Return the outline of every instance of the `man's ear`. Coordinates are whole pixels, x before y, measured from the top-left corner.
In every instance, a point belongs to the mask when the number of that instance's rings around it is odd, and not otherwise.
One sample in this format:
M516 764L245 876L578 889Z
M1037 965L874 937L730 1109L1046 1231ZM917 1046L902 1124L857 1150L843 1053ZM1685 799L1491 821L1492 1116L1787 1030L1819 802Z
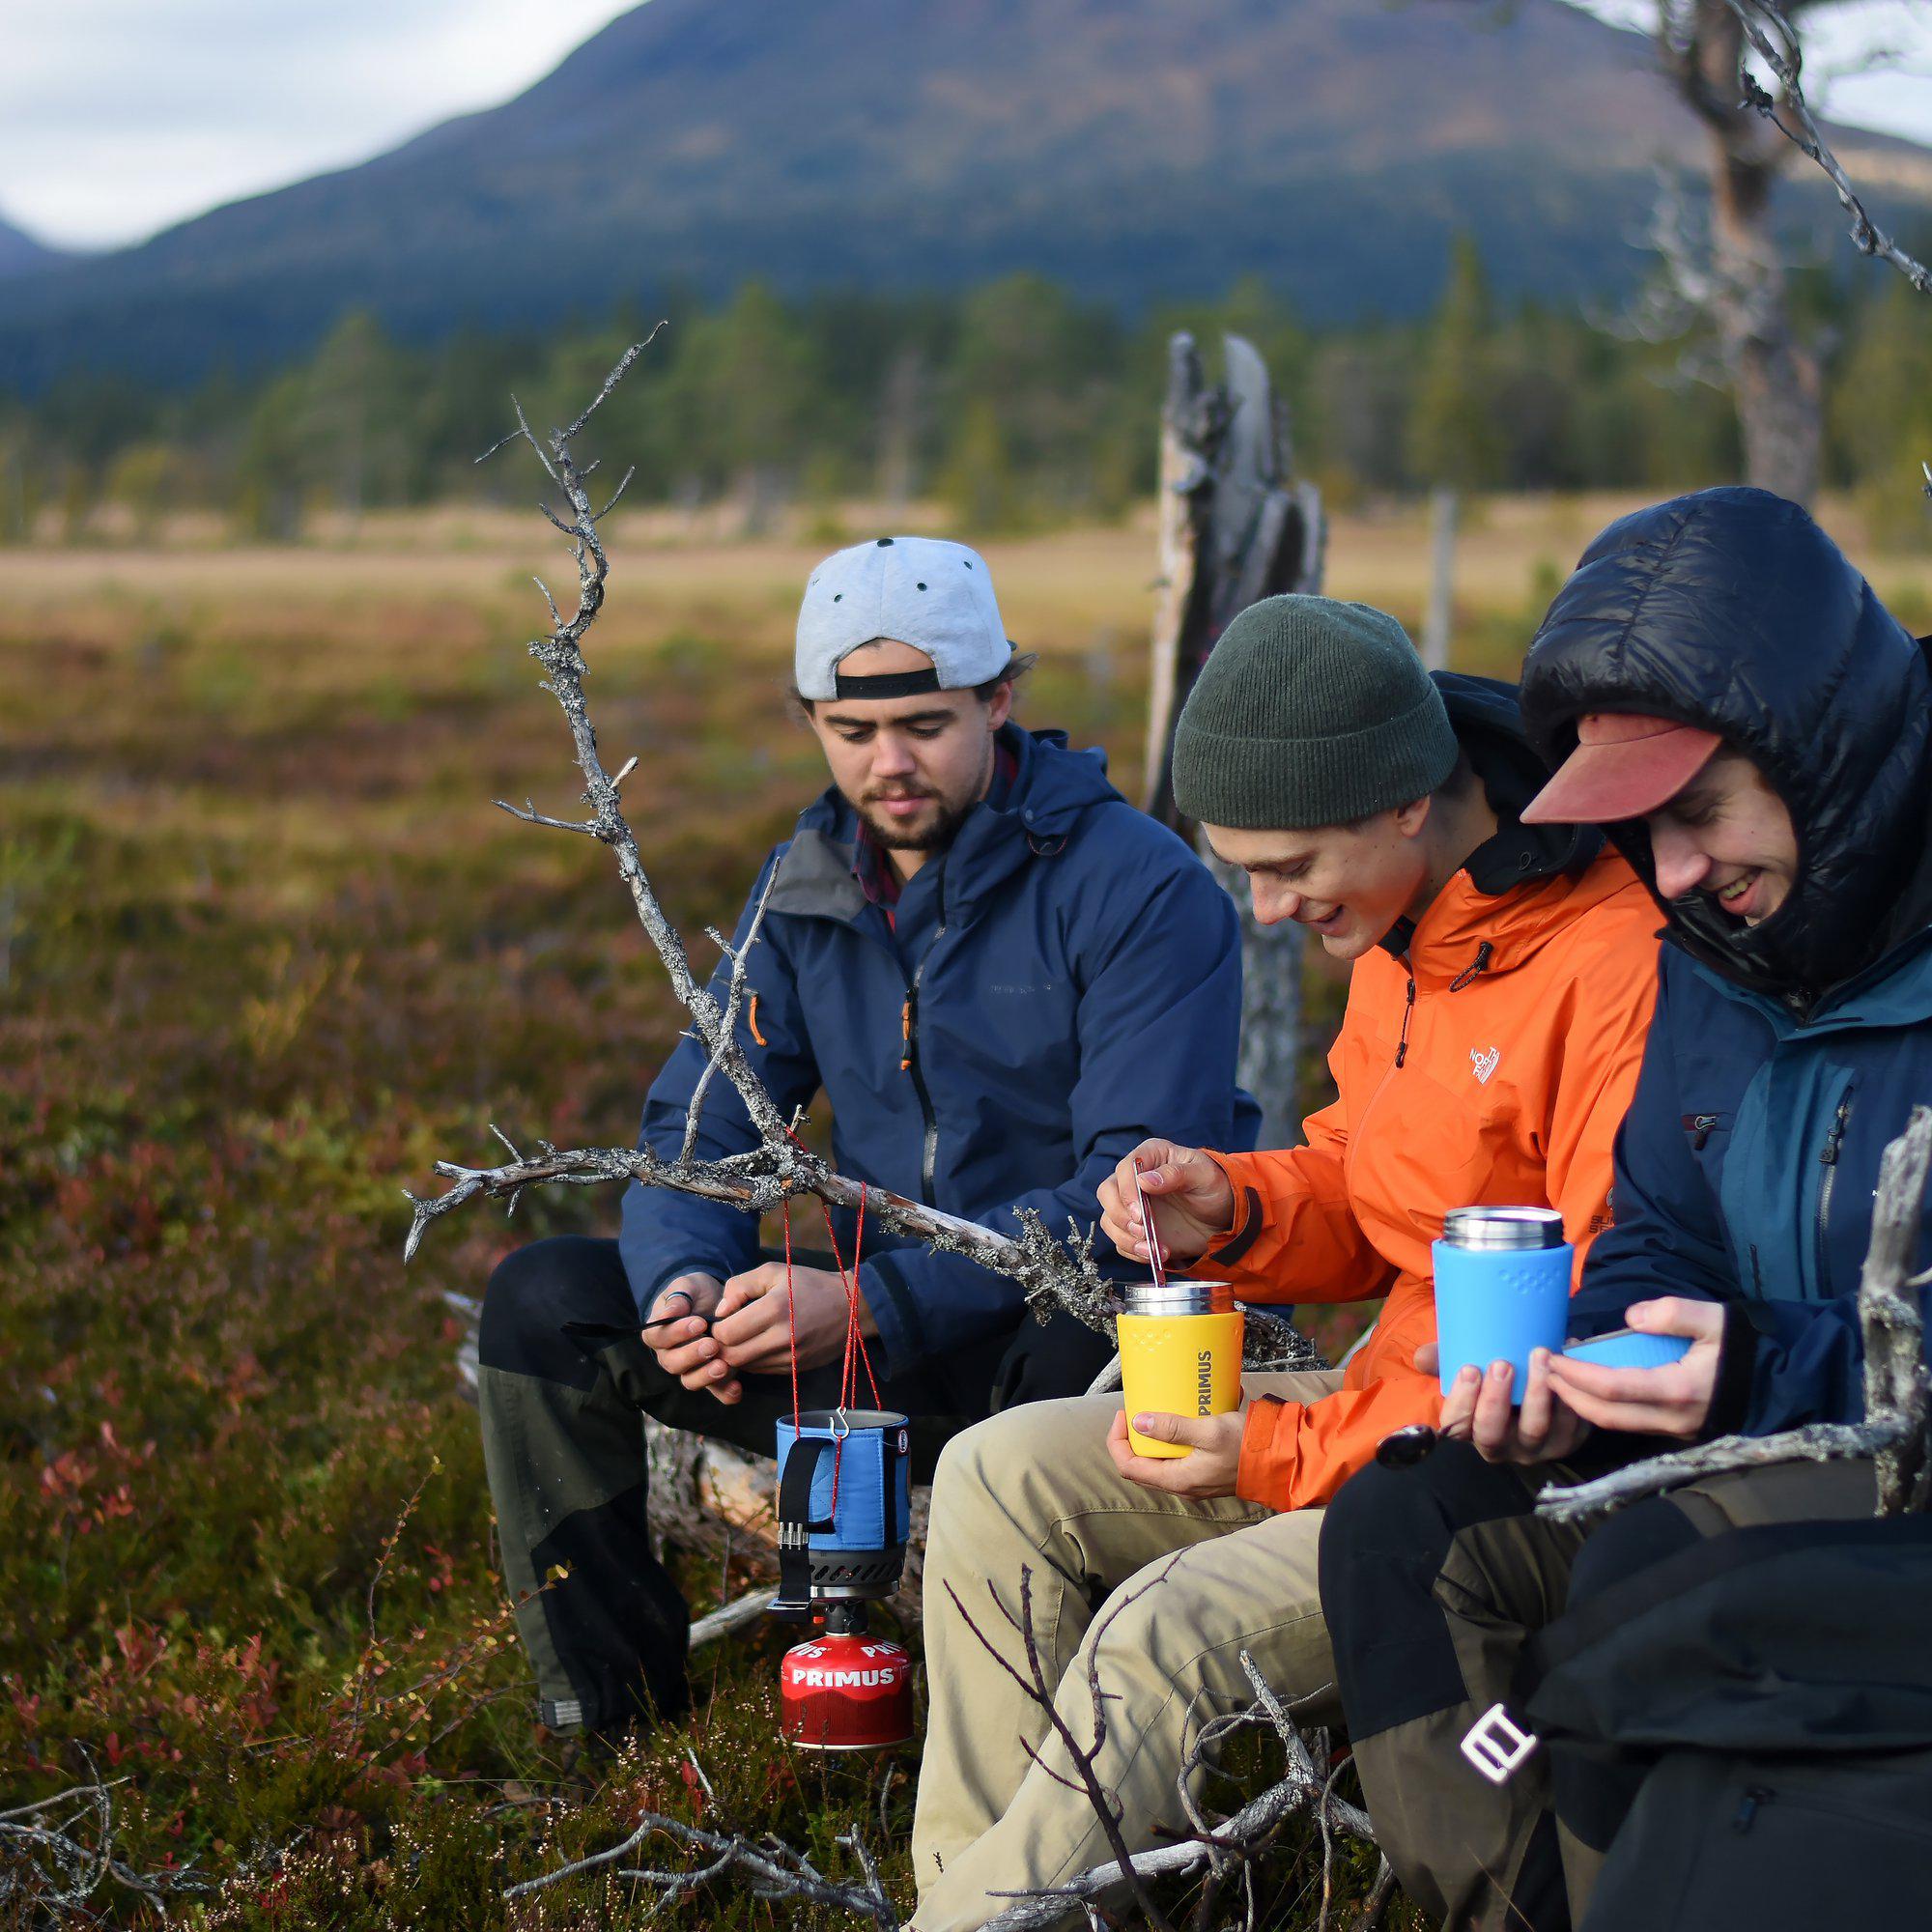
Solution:
M990 730L998 730L1011 716L1013 701L1013 684L1008 680L997 687L988 702L988 723Z
M1413 838L1420 835L1428 820L1434 804L1433 796L1425 795L1419 799L1396 809L1394 815L1396 827L1405 838Z

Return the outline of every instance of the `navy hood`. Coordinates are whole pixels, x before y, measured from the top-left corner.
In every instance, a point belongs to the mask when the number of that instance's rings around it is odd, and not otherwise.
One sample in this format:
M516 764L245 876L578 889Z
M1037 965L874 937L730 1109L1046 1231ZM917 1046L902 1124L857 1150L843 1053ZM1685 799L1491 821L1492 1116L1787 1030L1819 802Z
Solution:
M1802 507L1762 490L1731 486L1687 495L1619 519L1592 542L1552 604L1530 648L1520 692L1530 741L1552 769L1576 748L1577 718L1604 709L1651 714L1715 731L1756 765L1791 813L1799 844L1798 875L1785 902L1757 927L1740 927L1701 893L1662 904L1674 941L1729 980L1785 1000L1808 1001L1870 964L1895 940L1923 927L1931 907L1921 868L1932 769L1932 676L1920 645L1882 606L1866 582ZM1606 828L1654 894L1657 886L1647 829L1640 820Z

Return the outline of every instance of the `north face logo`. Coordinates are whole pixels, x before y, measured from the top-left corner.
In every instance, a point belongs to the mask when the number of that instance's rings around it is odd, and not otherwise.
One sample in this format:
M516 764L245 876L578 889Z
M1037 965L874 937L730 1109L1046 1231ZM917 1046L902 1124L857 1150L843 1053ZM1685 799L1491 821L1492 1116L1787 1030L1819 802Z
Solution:
M1499 1064L1499 1050L1493 1047L1487 1050L1471 1049L1470 1056L1474 1075L1479 1084L1486 1084Z

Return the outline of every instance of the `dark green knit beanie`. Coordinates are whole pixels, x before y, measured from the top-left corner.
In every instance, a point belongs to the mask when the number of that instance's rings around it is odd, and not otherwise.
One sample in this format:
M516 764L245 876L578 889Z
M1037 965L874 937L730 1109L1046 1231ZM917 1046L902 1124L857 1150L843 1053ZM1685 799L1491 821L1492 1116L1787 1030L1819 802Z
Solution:
M1308 595L1278 595L1242 610L1214 646L1178 720L1173 752L1173 790L1179 810L1196 821L1236 829L1307 829L1350 822L1420 799L1446 781L1456 765L1460 749L1441 698L1398 620L1371 607Z

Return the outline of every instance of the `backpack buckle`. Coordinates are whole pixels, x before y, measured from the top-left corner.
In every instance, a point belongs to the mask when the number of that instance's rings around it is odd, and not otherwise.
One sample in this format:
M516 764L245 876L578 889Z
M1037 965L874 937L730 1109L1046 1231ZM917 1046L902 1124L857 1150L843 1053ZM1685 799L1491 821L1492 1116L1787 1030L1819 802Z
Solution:
M1503 1703L1497 1702L1480 1717L1461 1741L1461 1750L1469 1763L1493 1785L1502 1786L1538 1747L1538 1737L1522 1729L1511 1717Z

